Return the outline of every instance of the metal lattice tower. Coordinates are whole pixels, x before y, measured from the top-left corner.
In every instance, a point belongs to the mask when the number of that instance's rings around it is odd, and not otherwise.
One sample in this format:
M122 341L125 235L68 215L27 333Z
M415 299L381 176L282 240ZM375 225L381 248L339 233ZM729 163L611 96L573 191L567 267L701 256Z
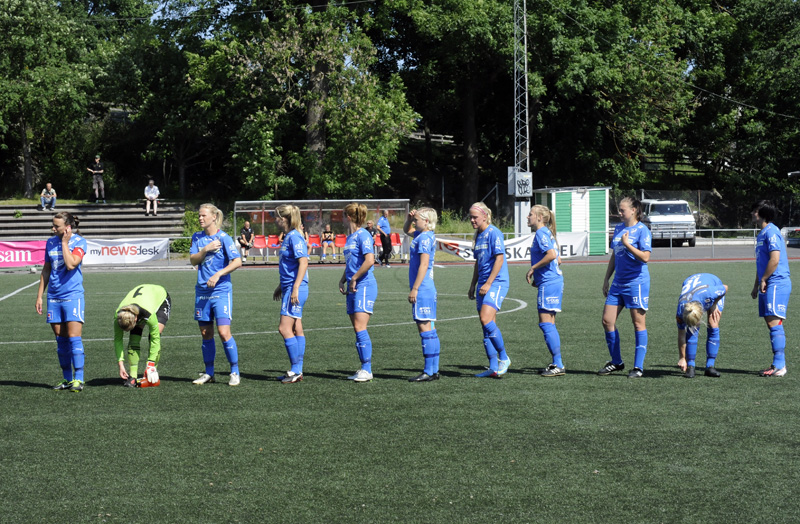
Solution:
M514 0L514 154L514 165L518 172L529 172L529 135L528 112L527 41L527 23L526 0Z

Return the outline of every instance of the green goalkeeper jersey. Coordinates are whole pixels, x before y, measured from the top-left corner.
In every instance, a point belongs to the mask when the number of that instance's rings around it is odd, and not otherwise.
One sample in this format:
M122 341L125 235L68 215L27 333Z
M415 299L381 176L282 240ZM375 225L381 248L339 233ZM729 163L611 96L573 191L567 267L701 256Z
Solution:
M149 331L150 355L157 355L160 351L160 335L156 313L167 297L167 291L162 287L157 285L143 284L131 290L121 302L114 314L114 347L119 362L124 360L123 336L124 332L117 322L117 314L122 307L130 305L135 305L139 307L140 313L137 318L137 326L144 328L146 323Z

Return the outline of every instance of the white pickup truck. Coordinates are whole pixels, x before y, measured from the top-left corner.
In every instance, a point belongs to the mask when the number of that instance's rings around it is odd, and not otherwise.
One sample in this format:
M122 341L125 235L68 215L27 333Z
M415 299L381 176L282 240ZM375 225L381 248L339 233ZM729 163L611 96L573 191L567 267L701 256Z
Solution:
M660 240L672 241L672 246L680 246L687 240L690 247L694 247L696 242L696 221L687 201L683 200L666 200L644 199L642 203L644 216L642 221L650 229L654 243Z

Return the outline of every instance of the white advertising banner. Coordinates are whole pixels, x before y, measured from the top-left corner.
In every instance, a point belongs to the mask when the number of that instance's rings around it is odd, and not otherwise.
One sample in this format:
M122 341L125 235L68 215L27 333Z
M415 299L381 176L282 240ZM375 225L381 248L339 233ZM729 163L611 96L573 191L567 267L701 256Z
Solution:
M87 252L83 260L85 265L97 265L134 264L153 260L164 259L168 257L169 247L169 239L117 239L109 240L87 239Z
M570 232L568 233L558 233L557 237L561 258L567 258L581 256L588 256L588 232ZM505 241L505 253L508 261L530 261L530 249L534 235L527 235ZM437 250L453 254L465 260L474 261L471 241L437 238Z

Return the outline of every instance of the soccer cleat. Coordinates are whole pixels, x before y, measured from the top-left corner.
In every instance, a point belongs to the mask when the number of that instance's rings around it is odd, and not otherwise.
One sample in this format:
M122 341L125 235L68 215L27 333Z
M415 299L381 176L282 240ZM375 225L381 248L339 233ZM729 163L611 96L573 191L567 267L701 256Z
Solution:
M561 376L565 375L565 368L557 366L553 364L551 364L539 374L544 377L550 377Z
M511 361L509 357L508 359L504 360L499 360L498 363L498 368L497 375L499 376L507 373L509 367L511 363Z
M695 366L688 366L686 371L683 376L686 378L694 378L695 376Z
M367 382L373 380L373 374L363 369L359 369L355 374L353 380L355 382Z
M772 365L767 369L763 370L759 372L759 375L763 377L783 377L786 373L786 366L780 369L776 369L774 365Z
M79 392L83 391L84 387L84 382L83 382L79 380L73 380L69 388L69 391L74 392Z
M71 385L71 381L63 380L60 382L51 389L56 390L66 390L70 389Z
M612 372L624 370L625 366L624 363L616 364L610 361L608 361L605 366L598 371L598 375L607 375L612 373Z
M137 381L134 377L130 376L128 378L123 380L123 386L133 388L137 387Z
M200 385L208 383L214 383L215 379L213 375L209 375L206 373L201 373L200 377L194 380L193 383L194 384Z
M721 373L714 368L716 367L710 366L705 369L704 375L708 377L713 377L717 378L721 376Z
M281 382L285 384L289 384L296 383L302 381L304 377L302 373L295 373L291 371L287 371L286 375L281 378Z
M419 375L415 377L408 379L409 382L425 382L430 381L439 380L441 374L437 373L432 374L434 375L429 375L423 372Z
M642 378L643 376L643 370L637 367L633 368L630 372L629 371L628 378Z
M498 378L498 375L499 376L497 372L489 368L486 369L486 370L480 373L474 375L475 377L482 378Z
M240 383L240 377L239 373L235 372L234 372L230 374L229 382L229 386L238 386Z

